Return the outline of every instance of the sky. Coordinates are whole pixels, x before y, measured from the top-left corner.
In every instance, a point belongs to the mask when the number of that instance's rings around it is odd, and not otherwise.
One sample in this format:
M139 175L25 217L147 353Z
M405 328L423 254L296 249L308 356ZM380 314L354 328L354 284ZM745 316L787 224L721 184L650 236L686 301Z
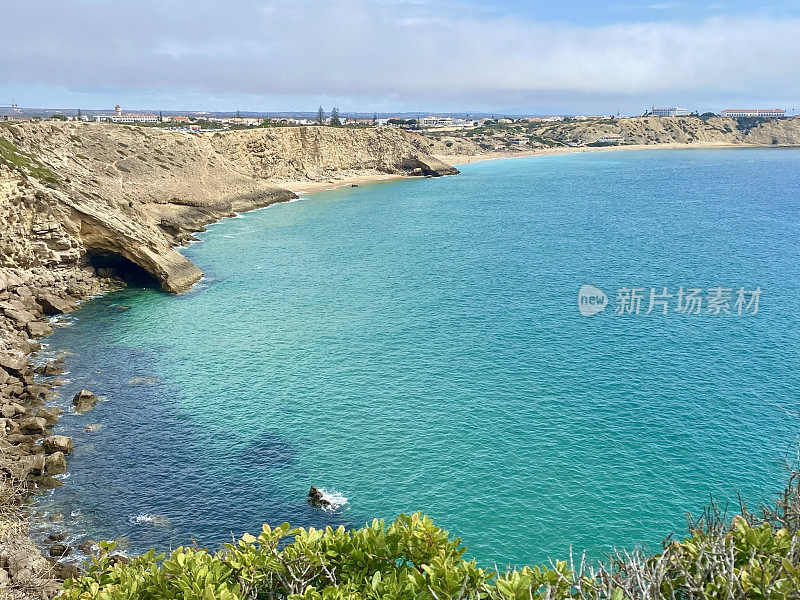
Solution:
M0 107L14 101L24 107L110 109L119 102L126 110L315 111L318 106L338 106L342 112L489 112L523 114L639 114L651 106L681 106L702 112L733 108L800 108L800 1L727 1L533 0L137 0L2 0L3 33L0 37Z

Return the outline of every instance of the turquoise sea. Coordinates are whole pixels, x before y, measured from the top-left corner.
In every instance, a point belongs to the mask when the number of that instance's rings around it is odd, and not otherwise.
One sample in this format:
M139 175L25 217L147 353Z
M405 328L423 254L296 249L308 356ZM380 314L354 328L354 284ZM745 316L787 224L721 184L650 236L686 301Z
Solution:
M424 511L462 540L483 566L540 562L584 550L596 558L614 546L657 545L664 537L685 531L687 511L697 515L712 495L726 502L768 500L783 484L800 426L800 151L779 149L630 151L534 157L466 165L456 177L392 181L328 191L217 223L185 252L207 275L192 292L174 297L152 289L127 289L90 301L48 340L48 353L71 351L61 405L84 387L108 398L86 416L65 415L57 430L76 439L64 486L38 499L38 511L64 514L71 536L124 537L130 551L192 543L214 547L264 523L361 525L375 517L391 518L401 512ZM728 314L686 314L674 310L679 288L732 289ZM606 310L588 318L578 311L578 291L584 283L596 286L610 297ZM304 502L311 484L347 497L346 505L326 513ZM644 289L640 314L615 314L618 289ZM758 309L738 314L735 303L738 288L761 289ZM668 314L647 311L651 288L673 294ZM99 433L84 433L88 423L102 423Z

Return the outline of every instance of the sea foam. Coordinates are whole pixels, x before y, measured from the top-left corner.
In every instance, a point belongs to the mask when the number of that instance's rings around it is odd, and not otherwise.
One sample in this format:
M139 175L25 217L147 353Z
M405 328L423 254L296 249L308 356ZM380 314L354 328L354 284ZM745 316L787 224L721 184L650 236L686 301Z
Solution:
M348 503L348 499L342 494L334 490L329 491L324 488L319 488L319 490L322 494L322 498L330 503L326 508L329 510L337 510L343 507Z

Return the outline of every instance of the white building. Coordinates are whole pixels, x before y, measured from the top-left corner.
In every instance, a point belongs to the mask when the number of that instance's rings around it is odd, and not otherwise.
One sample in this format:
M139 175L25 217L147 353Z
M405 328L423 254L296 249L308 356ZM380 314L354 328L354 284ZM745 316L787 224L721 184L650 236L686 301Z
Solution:
M624 136L604 135L602 137L598 138L597 142L607 144L614 144L618 145L624 143Z
M687 116L691 113L685 108L676 106L674 107L658 108L653 106L647 114L649 116L667 117L682 116Z
M443 117L429 116L420 120L420 125L423 127L448 127L453 126L453 119L449 117Z
M722 117L769 117L776 118L785 116L785 111L781 109L727 109L720 112Z
M158 115L140 114L123 114L119 105L115 109L115 114L111 115L94 115L94 121L99 122L105 121L107 122L130 123L156 123L160 121Z

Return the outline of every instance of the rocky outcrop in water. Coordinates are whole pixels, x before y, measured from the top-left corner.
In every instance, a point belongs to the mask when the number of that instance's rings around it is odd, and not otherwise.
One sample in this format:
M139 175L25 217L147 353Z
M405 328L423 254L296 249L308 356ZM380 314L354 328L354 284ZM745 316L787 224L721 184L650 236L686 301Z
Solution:
M323 508L331 506L331 502L325 498L323 493L319 489L312 485L307 496L307 501L310 505Z

